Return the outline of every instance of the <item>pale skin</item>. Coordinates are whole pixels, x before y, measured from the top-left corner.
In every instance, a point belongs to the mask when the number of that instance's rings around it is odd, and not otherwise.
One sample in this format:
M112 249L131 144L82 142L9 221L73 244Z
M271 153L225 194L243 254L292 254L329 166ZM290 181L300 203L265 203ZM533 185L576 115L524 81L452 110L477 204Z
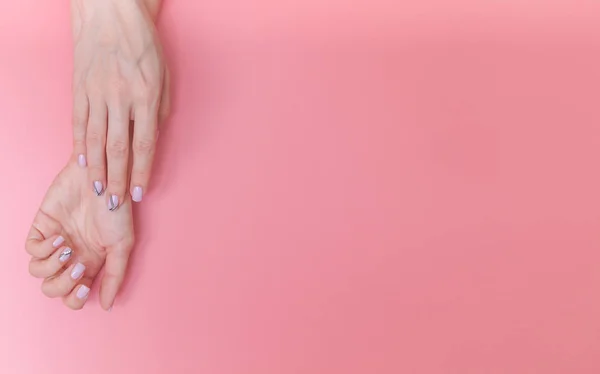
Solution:
M71 0L71 9L74 46L73 103L73 121L74 149L80 164L89 166L88 185L100 196L104 196L108 209L114 210L130 195L136 203L141 201L148 188L159 131L159 125L169 112L169 76L155 28L154 21L160 4L160 0ZM129 164L133 165L129 173Z
M124 279L128 261L134 242L133 222L130 197L126 199L115 212L107 210L103 200L98 198L88 184L88 168L79 167L74 156L55 179L46 194L32 225L26 243L26 250L32 256L29 266L29 270L32 276L42 279L42 292L47 296L53 298L61 298L65 305L72 309L81 309L87 300L91 286L100 271L104 266L104 273L100 287L100 303L103 309L110 310ZM84 271L72 277L76 264L83 264L77 267Z
M104 272L100 286L100 304L104 310L111 310L125 277L129 257L134 244L132 201L140 202L148 188L160 124L169 112L169 76L154 25L161 0L71 0L72 25L74 42L73 117L74 154L50 186L31 227L26 243L26 250L31 256L29 270L32 276L42 279L42 292L50 298L61 298L66 306L75 310L83 308L89 296L90 288L103 268Z

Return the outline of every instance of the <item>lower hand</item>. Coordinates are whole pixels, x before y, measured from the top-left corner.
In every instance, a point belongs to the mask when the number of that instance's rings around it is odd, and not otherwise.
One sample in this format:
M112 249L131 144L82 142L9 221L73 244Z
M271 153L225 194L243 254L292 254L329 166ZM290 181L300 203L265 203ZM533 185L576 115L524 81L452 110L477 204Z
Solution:
M73 159L58 175L50 187L33 222L26 243L26 250L31 256L29 271L34 277L42 279L42 292L47 296L53 298L62 298L65 305L72 309L81 309L85 304L92 284L103 267L104 271L100 291L100 302L102 307L107 310L111 308L123 281L134 240L133 224L130 198L125 199L116 212L108 212L103 201L94 194L88 183L87 169L79 167Z

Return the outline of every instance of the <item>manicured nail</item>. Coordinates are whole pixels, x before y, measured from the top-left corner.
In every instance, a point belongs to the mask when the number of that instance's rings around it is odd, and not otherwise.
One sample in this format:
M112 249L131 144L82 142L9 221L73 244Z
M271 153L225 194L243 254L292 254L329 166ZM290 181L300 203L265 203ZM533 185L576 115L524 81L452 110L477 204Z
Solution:
M88 164L87 163L85 155L81 154L78 157L78 163L80 167L84 167Z
M99 181L94 181L93 185L95 194L98 196L102 195L102 194L104 190L103 184Z
M61 236L57 237L53 243L53 247L55 248L58 248L60 246L64 243L64 238Z
M118 196L114 195L111 195L108 202L108 207L110 211L113 211L117 209L119 205L119 201Z
M87 297L89 293L90 290L89 287L85 286L86 285L81 285L76 294L77 298L79 299L83 299Z
M137 186L133 188L132 199L135 202L141 202L143 197L143 191L141 187Z
M72 249L71 249L67 247L62 252L59 257L59 261L64 263L65 262L70 258L73 252Z
M71 273L71 278L77 280L75 279L79 279L83 274L86 268L82 263L77 263L73 269Z

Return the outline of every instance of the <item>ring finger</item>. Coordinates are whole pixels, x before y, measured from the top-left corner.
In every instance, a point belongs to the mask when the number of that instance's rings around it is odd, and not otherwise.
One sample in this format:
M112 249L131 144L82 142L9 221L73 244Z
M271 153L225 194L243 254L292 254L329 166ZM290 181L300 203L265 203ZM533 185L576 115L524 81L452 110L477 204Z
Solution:
M67 264L68 264L73 254L73 252L71 248L64 246L57 250L48 259L40 259L32 258L29 265L29 271L31 275L37 278L47 278L53 276Z
M42 284L42 291L46 296L51 298L60 297L68 295L79 282L81 278L82 278L86 268L83 264L79 262L71 265L60 274L55 277L45 279Z

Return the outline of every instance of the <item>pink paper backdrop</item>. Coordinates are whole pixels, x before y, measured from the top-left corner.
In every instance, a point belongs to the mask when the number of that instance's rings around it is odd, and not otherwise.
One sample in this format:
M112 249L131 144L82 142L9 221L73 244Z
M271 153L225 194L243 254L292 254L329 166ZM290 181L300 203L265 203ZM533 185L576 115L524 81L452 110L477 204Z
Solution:
M297 374L438 373L445 374L600 373L600 357L600 4L596 1L358 1L166 1L161 26L174 75L174 113L162 140L153 188L137 211L139 241L126 287L111 314L100 311L95 294L82 312L72 312L39 293L39 282L29 277L23 243L31 220L47 186L70 153L70 46L67 1L20 0L0 2L0 239L0 372L8 374L123 373Z

